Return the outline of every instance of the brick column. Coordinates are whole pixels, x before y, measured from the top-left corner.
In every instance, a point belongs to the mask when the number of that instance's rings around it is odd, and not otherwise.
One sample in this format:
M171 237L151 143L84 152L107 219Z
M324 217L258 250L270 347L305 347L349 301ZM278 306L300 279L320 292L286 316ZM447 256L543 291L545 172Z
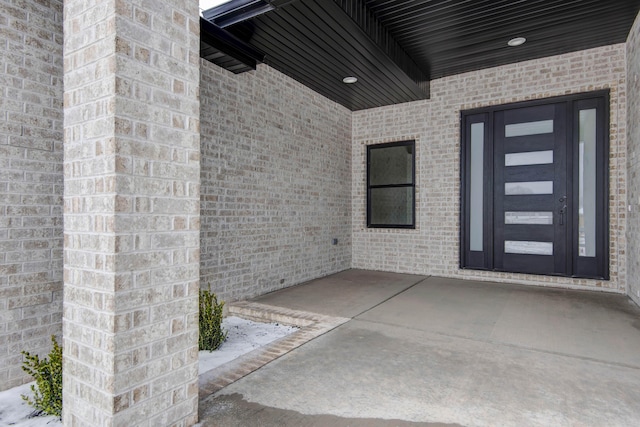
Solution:
M199 277L199 39L198 0L64 0L64 301L63 324L64 346L64 402L63 419L65 426L187 426L197 422L197 321Z

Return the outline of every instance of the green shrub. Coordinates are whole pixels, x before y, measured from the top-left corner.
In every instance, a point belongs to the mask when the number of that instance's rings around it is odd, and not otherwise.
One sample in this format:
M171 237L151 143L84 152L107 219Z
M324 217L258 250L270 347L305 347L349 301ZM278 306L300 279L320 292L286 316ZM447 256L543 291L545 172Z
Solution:
M227 332L223 330L221 323L223 318L222 314L224 303L223 301L218 302L216 295L209 290L201 290L199 296L199 350L207 350L212 351L216 349L226 340Z
M28 404L36 409L36 415L45 414L61 417L62 407L62 349L58 344L53 334L51 337L53 348L49 354L49 358L40 359L37 355L32 355L25 351L21 351L25 358L22 369L35 379L36 384L31 386L33 394L33 399L24 395L21 396Z

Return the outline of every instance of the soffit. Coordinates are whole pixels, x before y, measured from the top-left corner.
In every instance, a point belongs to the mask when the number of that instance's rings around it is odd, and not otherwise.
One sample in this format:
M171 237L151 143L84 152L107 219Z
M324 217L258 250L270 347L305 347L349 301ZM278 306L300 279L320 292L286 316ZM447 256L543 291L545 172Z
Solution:
M272 10L223 28L254 49L264 54L263 62L352 110L357 110L429 98L429 80L460 73L606 45L625 42L630 29L640 9L640 0L591 1L579 0L523 0L517 1L487 0L260 0L260 4L269 3ZM518 36L528 39L524 45L515 48L507 46L507 40ZM351 85L342 84L342 77L355 76L359 81Z

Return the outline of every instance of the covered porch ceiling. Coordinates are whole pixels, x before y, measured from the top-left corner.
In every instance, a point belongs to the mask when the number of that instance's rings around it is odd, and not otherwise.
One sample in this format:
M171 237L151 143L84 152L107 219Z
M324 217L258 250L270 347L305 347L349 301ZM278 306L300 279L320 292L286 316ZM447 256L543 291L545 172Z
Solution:
M263 62L351 110L357 110L429 98L429 82L434 79L475 70L612 44L624 42L640 9L640 0L366 0L232 0L204 11L201 21L201 57L237 73L254 69L257 63ZM524 37L527 42L518 46L508 46L509 39ZM350 84L343 83L344 77L356 77L358 82Z

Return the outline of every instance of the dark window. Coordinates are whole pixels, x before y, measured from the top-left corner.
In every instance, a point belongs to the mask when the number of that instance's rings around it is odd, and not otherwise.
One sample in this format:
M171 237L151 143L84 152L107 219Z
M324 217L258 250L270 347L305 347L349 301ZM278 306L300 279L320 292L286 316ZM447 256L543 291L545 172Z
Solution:
M367 226L371 228L415 228L415 141L404 141L392 143L367 146Z

